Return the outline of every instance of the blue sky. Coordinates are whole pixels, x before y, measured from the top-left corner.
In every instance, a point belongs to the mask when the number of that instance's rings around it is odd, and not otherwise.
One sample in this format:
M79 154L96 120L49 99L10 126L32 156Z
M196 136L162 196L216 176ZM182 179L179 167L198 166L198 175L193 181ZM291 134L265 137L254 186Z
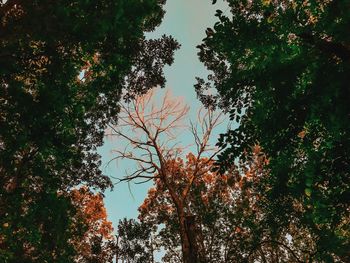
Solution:
M212 27L216 20L215 14L215 10L218 9L225 11L226 8L221 2L213 6L210 0L168 0L165 7L166 14L161 25L153 32L148 34L147 37L152 38L156 38L164 34L173 36L181 45L181 49L176 52L175 57L175 61L173 65L165 69L165 74L167 82L166 89L171 90L174 96L181 96L191 108L189 118L193 119L201 105L197 98L193 87L196 76L205 77L207 72L197 56L198 51L196 47L205 36L205 28ZM114 190L105 192L105 203L107 210L109 219L116 228L119 219L126 217L128 218L137 217L137 209L144 199L151 184L136 185L132 184L122 183L115 186ZM106 139L103 147L99 149L103 163L102 168L104 173L110 176L119 177L123 176L126 170L132 170L136 163L128 161L121 161L117 164L113 163L106 167L106 163L113 158L112 149L118 147L118 141L108 140ZM191 134L184 132L178 139L185 144L188 144L191 138ZM215 137L221 130L217 130L212 139L215 141Z

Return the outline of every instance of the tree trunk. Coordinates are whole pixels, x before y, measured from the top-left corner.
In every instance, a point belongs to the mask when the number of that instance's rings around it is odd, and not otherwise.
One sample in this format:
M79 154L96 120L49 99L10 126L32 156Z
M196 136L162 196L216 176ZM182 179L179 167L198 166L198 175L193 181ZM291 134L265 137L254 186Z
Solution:
M192 260L196 260L192 262L196 262L201 263L206 263L205 256L204 258L203 247L201 250L199 235L198 230L199 232L199 228L197 227L196 220L196 216L194 215L189 215L191 216L186 216L185 220L186 224L186 232L189 240L190 248L190 253L193 253L194 257L190 259Z
M184 202L175 195L173 190L170 187L169 189L172 200L174 203L176 208L180 231L181 243L183 263L207 263L203 256L200 256L200 254L205 254L200 252L204 252L199 250L197 234L196 222L194 215L186 215Z
M183 207L179 207L178 216L179 220L180 230L181 243L182 253L183 263L197 263L195 255L191 255L194 253L191 251L191 247L189 238L187 232L186 222L186 218L183 209Z
M198 242L195 216L194 215L186 216L184 212L182 210L179 214L180 229L181 243L182 249L183 263L206 263L205 258L204 260L204 255L200 255L199 251L199 247L197 243Z

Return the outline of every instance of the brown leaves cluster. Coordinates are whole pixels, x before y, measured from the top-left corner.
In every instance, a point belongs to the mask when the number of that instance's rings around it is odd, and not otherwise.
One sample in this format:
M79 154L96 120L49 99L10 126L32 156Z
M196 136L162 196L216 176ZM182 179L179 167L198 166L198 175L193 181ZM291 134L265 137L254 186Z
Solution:
M99 193L94 194L86 187L81 187L80 189L76 189L71 192L71 197L74 204L78 207L80 216L81 216L89 227L86 235L100 235L104 238L108 239L112 238L112 234L113 228L111 222L107 220L107 212L103 202L103 196Z
M80 220L82 220L87 229L86 228L82 239L72 241L78 253L78 257L77 261L88 258L99 257L97 258L107 260L111 255L107 243L114 240L112 223L107 218L107 212L104 206L102 193L93 193L86 187L84 186L80 188L72 190L70 194L73 203L77 209L76 224ZM94 246L100 246L99 253L96 253Z

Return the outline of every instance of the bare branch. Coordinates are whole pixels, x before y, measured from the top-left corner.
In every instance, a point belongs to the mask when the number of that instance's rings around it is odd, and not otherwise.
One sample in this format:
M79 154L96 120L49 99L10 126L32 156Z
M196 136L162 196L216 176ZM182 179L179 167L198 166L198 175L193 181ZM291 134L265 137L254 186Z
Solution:
M152 91L142 96L138 96L128 104L124 104L120 105L121 113L118 126L109 126L110 132L108 132L108 137L115 136L123 139L126 144L123 150L117 149L113 151L117 156L109 162L121 159L128 159L136 162L141 168L145 165L153 166L155 171L164 176L166 173L165 165L166 161L171 159L175 156L179 155L181 151L181 147L177 145L176 138L176 130L183 126L182 123L188 112L189 108L180 100L172 98L168 91L164 96L160 105L153 99L154 92ZM141 178L142 174L151 170L138 169L132 176L125 176L126 180Z
M109 136L116 136L122 139L126 144L123 150L117 149L113 151L117 156L111 160L127 159L134 161L137 165L134 172L121 178L119 182L135 182L139 184L153 180L156 186L160 189L159 193L165 193L169 195L176 211L180 228L183 251L190 246L190 242L196 242L188 240L192 230L186 229L186 219L191 215L188 197L194 182L204 178L205 174L212 175L213 160L220 150L210 145L210 139L214 129L223 122L222 115L211 110L200 109L197 121L190 123L190 130L194 138L196 153L187 155L187 162L183 161L185 147L180 145L178 135L180 128L186 127L183 123L190 108L180 100L172 98L168 91L158 103L154 100L154 92L152 91L142 96L138 96L128 104L120 105L121 115L119 119L119 125L110 127Z

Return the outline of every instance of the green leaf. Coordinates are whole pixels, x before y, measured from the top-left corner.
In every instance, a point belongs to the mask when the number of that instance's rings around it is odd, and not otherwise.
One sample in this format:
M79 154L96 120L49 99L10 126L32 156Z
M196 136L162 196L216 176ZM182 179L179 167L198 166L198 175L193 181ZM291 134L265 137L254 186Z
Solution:
M307 178L305 184L306 186L311 187L313 183L313 180L311 178Z
M310 197L312 193L312 189L310 188L306 188L305 191L304 190L306 196Z

